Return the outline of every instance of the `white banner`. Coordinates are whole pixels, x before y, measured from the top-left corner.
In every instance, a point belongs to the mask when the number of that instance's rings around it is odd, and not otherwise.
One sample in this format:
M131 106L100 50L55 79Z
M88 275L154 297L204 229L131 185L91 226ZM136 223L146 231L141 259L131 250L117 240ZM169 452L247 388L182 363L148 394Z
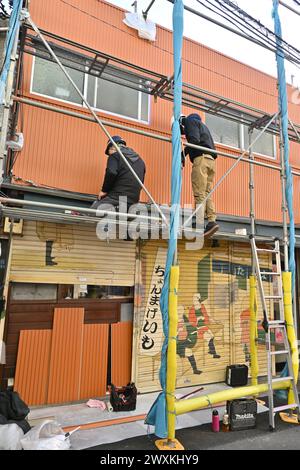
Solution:
M161 352L162 342L163 344L162 317L160 307L160 298L163 285L167 254L167 250L164 248L158 248L152 275L146 307L140 335L140 354L143 355L154 356Z

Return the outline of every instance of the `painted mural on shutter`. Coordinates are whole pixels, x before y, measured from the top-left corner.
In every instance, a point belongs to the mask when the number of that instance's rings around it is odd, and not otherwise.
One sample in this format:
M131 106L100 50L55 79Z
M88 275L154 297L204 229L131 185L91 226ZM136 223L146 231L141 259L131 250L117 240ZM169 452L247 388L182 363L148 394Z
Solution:
M178 313L179 319L177 349L177 387L224 380L226 366L230 361L230 337L229 333L230 321L230 311L229 307L230 289L229 275L225 276L216 269L213 272L214 260L229 263L229 246L227 242L220 242L220 247L212 249L208 244L201 250L186 250L185 241L180 241L178 255L180 266L180 278L178 302ZM166 248L166 243L149 241L142 246L141 252L139 285L137 290L139 294L138 299L135 303L135 337L138 338L144 325L143 321L147 305L150 286L159 248ZM160 365L160 350L156 355L148 356L142 354L136 347L133 369L134 377L140 391L159 390L158 372ZM161 330L156 334L162 334Z
M43 222L25 221L22 236L15 236L13 242L12 261L10 275L10 281L27 282L75 284L107 285L130 286L134 285L135 267L135 242L118 240L102 241L96 237L96 225L75 225Z
M201 250L186 250L184 240L179 243L178 256L180 267L180 278L178 298L178 314L179 318L177 348L177 387L225 381L226 365L237 363L249 363L249 275L251 271L251 258L250 247L242 244L238 245L220 240L216 246L212 247L212 242L208 241ZM162 242L148 241L142 246L139 270L139 278L136 288L138 296L135 300L134 336L136 340L133 369L133 377L140 391L150 391L159 389L158 373L160 365L160 351L155 355L146 355L141 352L138 340L141 336L148 305L148 297L159 249L166 247ZM264 374L266 360L264 344L259 347L260 374ZM265 269L270 268L268 258L266 259ZM262 342L264 334L259 327ZM162 334L161 329L156 331L156 335ZM261 309L259 305L259 318L261 318Z

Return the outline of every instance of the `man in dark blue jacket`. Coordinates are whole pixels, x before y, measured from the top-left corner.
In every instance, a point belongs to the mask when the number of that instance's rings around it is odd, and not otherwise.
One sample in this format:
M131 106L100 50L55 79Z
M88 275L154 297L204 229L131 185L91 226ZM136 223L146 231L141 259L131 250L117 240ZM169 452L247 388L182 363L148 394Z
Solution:
M189 147L185 147L183 155L183 166L186 154L188 155L193 165L192 172L192 188L196 206L201 204L210 192L212 188L215 174L215 161L218 155L208 150L215 150L214 142L210 132L206 125L202 122L201 117L197 114L190 114L190 116L181 116L181 132L185 135L188 142L192 144L207 148L207 152L202 150ZM214 204L210 196L206 201L205 208L205 212L208 222L204 232L204 236L211 237L219 228L216 219L216 214ZM201 223L201 209L197 213L198 216L197 221Z
M119 196L126 196L128 206L135 204L139 201L141 186L115 148L109 139L105 153L108 157L107 165L102 188L96 201L92 204L91 209L97 209L101 205L106 204L110 204L114 206L119 206ZM145 163L134 150L126 146L126 143L122 137L118 136L113 136L112 138L117 145L119 146L122 153L141 181L144 182L145 170Z

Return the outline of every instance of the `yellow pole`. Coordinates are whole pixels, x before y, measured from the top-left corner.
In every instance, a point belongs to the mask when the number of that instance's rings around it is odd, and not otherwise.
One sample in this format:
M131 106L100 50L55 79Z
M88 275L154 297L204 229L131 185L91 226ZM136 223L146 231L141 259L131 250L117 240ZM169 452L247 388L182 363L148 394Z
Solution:
M176 348L177 342L178 317L177 310L178 298L177 296L179 280L179 266L172 266L170 271L169 304L169 334L168 343L167 366L167 382L166 386L167 394L168 429L168 439L171 440L175 439L175 426L176 422L175 405L175 392L176 384L177 362Z
M251 367L251 381L252 385L258 385L258 371L259 371L258 367L257 344L257 339L258 335L257 330L257 299L256 282L256 278L254 275L250 275L250 345Z
M172 266L170 271L169 290L169 336L168 341L167 364L166 396L168 433L167 439L160 439L155 442L156 447L160 450L166 450L171 451L184 450L184 448L181 444L175 437L176 414L175 405L176 373L177 371L177 339L178 317L177 308L178 300L177 296L179 280L179 266Z
M176 415L180 415L189 412L197 410L215 404L230 400L241 398L247 396L251 396L260 394L268 391L269 385L267 384L260 384L255 386L248 386L236 388L201 396L200 397L183 400L176 401L175 403ZM277 382L273 383L273 389L284 389L290 387L290 380L285 380L283 376L282 382Z
M292 276L290 272L283 272L282 275L283 282L284 304L284 311L287 328L287 334L290 345L294 377L296 382L298 381L299 365L298 348L296 336L294 326L293 316L292 299ZM295 403L294 394L291 386L288 393L288 404Z

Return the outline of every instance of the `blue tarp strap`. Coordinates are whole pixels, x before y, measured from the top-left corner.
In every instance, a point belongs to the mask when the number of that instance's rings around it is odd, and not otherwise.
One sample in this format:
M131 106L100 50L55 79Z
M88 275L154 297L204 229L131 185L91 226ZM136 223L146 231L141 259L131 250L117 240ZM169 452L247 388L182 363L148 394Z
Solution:
M288 128L289 124L288 111L287 87L284 60L284 53L282 47L282 34L281 23L278 10L279 0L273 0L273 8L272 15L274 19L276 39L276 55L279 90L279 105L281 112L282 131L284 148L284 158L286 178L286 197L288 209L289 219L289 270L292 274L292 286L293 292L295 285L295 227L293 205L293 178L291 168L289 162L289 149L290 151Z
M173 10L173 38L174 60L174 101L173 108L174 120L172 128L172 165L171 188L171 195L172 207L170 221L170 232L164 282L160 302L163 324L164 340L162 348L160 373L159 374L162 391L152 406L146 418L146 423L155 426L155 433L158 437L163 438L167 437L167 418L166 395L167 359L168 333L168 310L169 290L170 270L173 263L177 247L177 237L179 225L180 205L181 187L182 183L181 172L181 137L179 121L181 112L182 94L182 69L181 65L183 34L183 18L184 8L182 0L175 0Z
M285 190L290 224L289 225L289 270L292 274L292 291L294 294L295 284L295 229L293 205L293 179L291 169L289 162L289 142L288 127L289 123L288 114L288 106L287 89L284 60L284 53L282 47L282 34L281 23L278 10L279 4L279 0L273 0L273 6L272 15L274 20L276 39L276 53L277 69L279 89L279 108L281 112L281 116L282 132L284 148L284 159L286 178L286 188ZM277 390L276 397L286 399L287 395L287 390ZM288 374L287 362L280 376L285 378Z
M20 22L20 13L22 6L23 0L13 0L13 7L9 23L9 27L6 39L4 48L5 52L5 56L3 64L1 69L0 80L0 105L4 104L3 103L5 90L9 71L11 55L15 41L16 35L17 34Z

